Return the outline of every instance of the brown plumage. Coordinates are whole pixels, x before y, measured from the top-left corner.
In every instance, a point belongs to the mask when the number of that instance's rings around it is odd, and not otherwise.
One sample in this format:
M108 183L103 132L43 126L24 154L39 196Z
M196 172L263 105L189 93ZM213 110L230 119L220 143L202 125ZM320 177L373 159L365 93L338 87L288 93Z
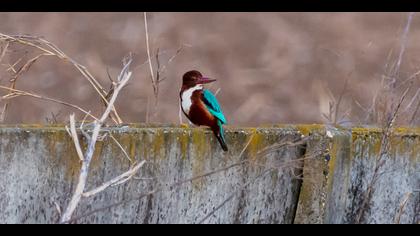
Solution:
M221 124L217 117L210 113L206 105L206 100L204 97L202 84L214 82L216 80L204 78L200 72L194 70L188 72L184 74L183 79L183 84L180 92L181 106L183 112L190 121L194 124L200 126L206 126L210 127L213 132L221 145L223 150L227 151L228 149L223 137Z

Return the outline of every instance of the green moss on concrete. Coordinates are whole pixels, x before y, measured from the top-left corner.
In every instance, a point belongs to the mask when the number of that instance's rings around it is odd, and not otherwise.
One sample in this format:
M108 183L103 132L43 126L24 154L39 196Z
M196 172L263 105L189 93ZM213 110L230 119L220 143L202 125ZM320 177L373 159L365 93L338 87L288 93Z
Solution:
M353 156L360 158L374 158L379 155L381 148L382 130L378 128L366 128L356 127L344 135L339 133L344 130L338 128L331 138L325 136L326 126L322 125L268 125L257 128L244 128L226 127L226 135L230 150L227 154L222 152L219 145L210 130L203 128L183 128L178 125L146 124L130 124L107 127L126 150L132 160L136 158L156 161L157 166L166 158L168 153L174 150L180 153L179 157L187 160L175 168L184 168L185 163L191 164L191 175L196 176L210 171L211 162L204 158L214 158L214 153L221 152L224 158L216 161L232 161L232 158L237 158L251 137L251 141L243 157L264 162L264 158L256 154L269 145L280 141L283 136L288 134L309 136L307 153L326 142L325 149L329 149L330 160L326 161L324 156L320 155L313 159L304 161L304 176L299 195L299 212L300 222L323 221L325 199L332 194L334 185L350 185L352 180L343 165L350 169L353 163ZM19 145L22 140L35 139L36 144L45 145L46 158L55 165L65 166L63 173L68 181L76 181L81 165L73 144L63 125L0 125L0 135L10 135L11 137L3 147L3 153L13 150L13 145ZM397 127L393 131L391 141L391 158L410 158L409 165L418 165L420 152L420 128ZM107 138L97 143L95 154L92 162L91 169L95 174L101 175L104 161L101 157L105 155L114 155L111 163L123 162L128 165L119 147L111 139ZM192 183L194 191L202 190L207 183L208 178L203 178ZM340 186L343 190L342 197L347 196L348 186ZM273 182L278 179L277 172L273 172L271 176ZM334 175L342 175L338 182L334 183ZM81 139L84 151L87 143ZM107 168L112 165L108 163Z
M153 140L152 145L153 154L155 158L161 158L163 153L164 153L164 136L162 128L156 128L152 140Z
M138 133L133 132L129 133L114 132L110 132L111 137L107 136L104 142L111 147L111 152L116 154L115 158L121 158L127 160L128 158L130 162L134 162L136 160L138 144ZM126 156L121 148L121 147L124 149L128 156L129 157Z
M317 124L311 124L309 125L296 125L297 130L302 134L305 136L307 136L313 133L318 132L316 133L325 132L325 125Z
M332 180L333 182L333 178L329 178L334 175L337 160L340 153L340 149L342 144L346 142L345 141L346 137L342 136L344 137L341 137L335 138L331 144L331 147L328 153L330 157L330 159L328 162L328 173L329 173L327 181L327 186L328 192L331 192L333 185Z
M192 129L192 134L191 138L192 144L191 142L194 155L191 157L192 169L193 176L197 176L201 175L205 173L204 164L204 156L205 158L207 152L209 152L210 145L209 144L209 140L206 136L206 134L205 129L202 128ZM193 186L195 189L199 189L203 186L204 178L202 178L198 180L193 182Z
M410 142L415 142L419 140L420 136L420 128L399 127L393 129L391 133L390 144L390 156L398 156L397 153L412 153L413 161L416 157L416 153L418 153L416 150L418 145L406 145ZM383 134L381 128L362 128L358 127L352 129L352 143L354 148L357 146L361 147L365 151L367 151L370 157L376 157L380 154L382 147L382 142Z
M180 147L181 156L183 159L187 158L188 154L188 146L190 142L190 130L183 129L179 134L178 139L177 137Z
M350 134L343 132L339 132L334 135L330 144L330 149L328 153L330 157L330 161L327 161L328 165L327 186L327 194L329 197L332 193L334 185L334 175L338 175L343 178L339 184L342 185L346 185L349 181L350 176L346 173L340 172L342 173L336 173L337 167L338 162L342 162L346 163L345 166L350 166L350 155L352 147L351 148Z
M59 165L63 165L67 167L64 175L66 180L71 181L76 179L79 173L81 166L81 162L78 156L73 142L67 132L62 129L56 127L49 129L43 128L42 132L38 132L34 129L38 128L31 128L30 131L27 130L18 134L18 137L22 138L21 134L25 133L27 134L36 132L41 138L40 138L45 144L48 157L51 157L51 161ZM66 150L65 155L60 154L58 146L62 146L60 148ZM86 146L81 139L80 143L84 151Z
M262 149L263 147L264 142L264 138L262 134L255 128L250 130L252 130L252 134L251 132L250 137L251 138L250 143L247 149L249 154L249 157L254 161L256 160L258 151Z

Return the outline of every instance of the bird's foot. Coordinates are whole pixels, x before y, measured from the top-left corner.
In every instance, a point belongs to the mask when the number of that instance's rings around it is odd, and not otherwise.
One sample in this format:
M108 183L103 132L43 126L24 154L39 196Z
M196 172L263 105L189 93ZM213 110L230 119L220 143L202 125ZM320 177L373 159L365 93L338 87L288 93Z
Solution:
M188 123L182 123L180 124L181 128L189 128L189 127Z

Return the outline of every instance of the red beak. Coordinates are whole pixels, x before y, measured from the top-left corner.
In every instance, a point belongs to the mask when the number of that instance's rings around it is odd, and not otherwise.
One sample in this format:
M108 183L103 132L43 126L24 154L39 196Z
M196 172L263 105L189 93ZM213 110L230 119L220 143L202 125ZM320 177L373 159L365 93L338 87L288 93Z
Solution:
M197 82L197 84L205 84L210 83L216 81L216 79L212 79L204 77L200 78Z

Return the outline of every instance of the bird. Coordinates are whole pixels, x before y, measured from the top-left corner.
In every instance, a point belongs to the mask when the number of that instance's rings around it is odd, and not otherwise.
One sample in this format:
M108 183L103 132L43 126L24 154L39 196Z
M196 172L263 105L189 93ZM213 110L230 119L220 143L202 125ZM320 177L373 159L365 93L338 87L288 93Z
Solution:
M182 110L186 117L194 124L198 126L205 126L210 127L221 146L224 151L228 151L224 134L223 125L227 123L227 121L223 113L218 101L215 96L211 91L204 89L204 85L215 81L217 80L205 77L197 70L192 70L185 73L182 78L183 82L180 92L180 102Z

